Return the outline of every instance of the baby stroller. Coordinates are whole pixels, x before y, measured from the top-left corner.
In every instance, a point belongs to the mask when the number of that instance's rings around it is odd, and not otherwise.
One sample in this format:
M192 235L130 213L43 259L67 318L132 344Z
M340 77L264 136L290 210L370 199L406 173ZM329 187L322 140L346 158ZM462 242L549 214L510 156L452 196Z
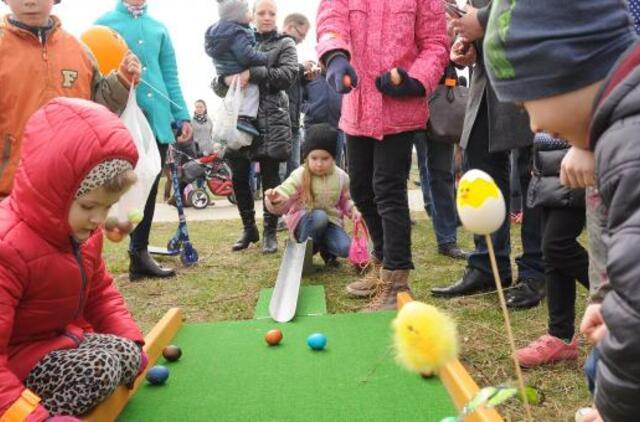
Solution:
M195 158L181 151L175 150L175 152L181 155L183 159L180 173L182 183L187 184L184 190L184 196L187 206L192 206L197 209L204 209L209 205L210 199L207 189L214 195L226 197L230 203L236 204L236 200L233 188L231 170L228 165L223 159L223 151L216 152L199 158Z

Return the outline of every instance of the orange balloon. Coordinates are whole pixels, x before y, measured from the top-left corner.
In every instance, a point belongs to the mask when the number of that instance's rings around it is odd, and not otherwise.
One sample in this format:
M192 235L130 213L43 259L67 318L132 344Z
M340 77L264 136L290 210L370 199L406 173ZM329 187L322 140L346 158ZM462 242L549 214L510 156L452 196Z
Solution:
M79 36L83 42L89 47L97 61L100 71L103 75L107 75L112 71L118 69L121 62L129 50L125 40L118 32L108 27L96 25L92 27Z

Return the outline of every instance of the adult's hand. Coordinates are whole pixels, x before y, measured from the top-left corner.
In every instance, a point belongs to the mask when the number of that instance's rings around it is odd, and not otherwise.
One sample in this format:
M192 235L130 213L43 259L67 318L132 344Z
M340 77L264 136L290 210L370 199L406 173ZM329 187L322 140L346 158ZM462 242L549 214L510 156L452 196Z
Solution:
M183 143L191 139L192 133L192 127L190 123L186 121L183 121L181 127L181 133L177 140L178 143Z
M242 88L246 87L249 83L250 76L250 72L248 68L246 70L238 74L229 75L224 78L224 82L226 86L231 86L235 77L239 77L240 87Z
M475 46L461 39L457 39L454 43L451 48L450 55L450 60L456 64L460 66L471 66L476 62L477 58L477 52Z
M481 25L477 15L478 9L468 5L465 9L467 13L463 16L452 20L451 25L453 28L454 33L463 38L468 42L473 42L480 39L484 36L484 30Z
M351 66L347 57L343 54L336 54L331 59L327 65L327 72L326 79L330 86L335 89L336 92L345 94L350 92L353 88L357 87L358 79L355 69Z
M306 80L311 81L316 79L320 76L320 72L321 70L317 63L311 60L309 60L304 62L303 67L304 65L304 76Z
M118 75L121 81L128 87L137 84L141 77L141 64L137 56L130 51L129 50L121 62L118 69Z
M601 304L591 304L586 309L580 325L580 332L586 336L589 342L593 345L597 345L607 332L607 328L601 313Z
M560 177L561 184L573 189L595 186L595 160L593 152L585 149L575 147L571 147L563 159L561 164Z

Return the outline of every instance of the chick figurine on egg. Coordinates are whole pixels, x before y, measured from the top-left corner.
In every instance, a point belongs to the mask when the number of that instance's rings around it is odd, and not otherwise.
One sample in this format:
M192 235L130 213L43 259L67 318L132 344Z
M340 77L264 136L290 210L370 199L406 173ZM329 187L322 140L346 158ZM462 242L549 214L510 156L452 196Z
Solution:
M392 323L397 362L408 369L423 375L433 375L448 362L456 358L458 354L458 338L456 325L450 317L433 306L417 301L412 301L403 306Z
M459 183L457 193L457 208L460 219L465 228L475 234L481 235L485 235L493 233L498 230L503 223L505 218L506 212L505 202L502 194L495 182L488 174L480 170L474 169L464 174Z

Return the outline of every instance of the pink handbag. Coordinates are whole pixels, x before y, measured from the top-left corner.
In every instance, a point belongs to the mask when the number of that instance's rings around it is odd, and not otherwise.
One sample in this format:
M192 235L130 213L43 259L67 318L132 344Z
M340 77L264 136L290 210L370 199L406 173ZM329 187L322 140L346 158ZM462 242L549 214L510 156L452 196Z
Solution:
M370 259L368 247L369 233L363 220L359 219L354 223L353 236L349 252L348 259L354 265L363 268L368 264Z

